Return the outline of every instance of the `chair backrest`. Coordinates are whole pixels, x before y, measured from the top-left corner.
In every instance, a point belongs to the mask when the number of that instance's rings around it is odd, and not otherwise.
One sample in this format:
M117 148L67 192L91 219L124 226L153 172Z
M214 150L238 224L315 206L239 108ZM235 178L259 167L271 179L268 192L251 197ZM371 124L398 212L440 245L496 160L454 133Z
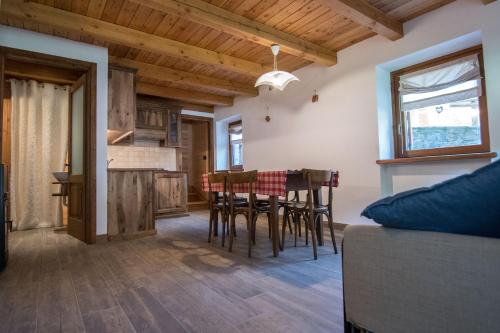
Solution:
M209 184L216 183L224 183L226 182L226 178L228 174L228 172L215 172L217 173L212 173L208 174L208 180Z
M226 196L227 188L227 177L228 173L226 172L216 172L214 173L209 173L207 179L208 177L208 189L209 193L208 197L209 207L211 207L216 204L218 200L213 200L218 198L219 194L218 193L213 191L213 186L211 185L219 183L223 184L222 197L222 201L225 206L227 200Z
M332 179L333 175L333 171L329 170L323 170L307 169L303 169L302 171L304 176L306 180L310 181L312 185L320 185L324 183L330 183Z
M253 171L240 172L234 173L229 173L228 176L228 183L231 184L240 184L249 183L247 184L254 183L257 179L257 170L253 170Z
M234 205L235 193L233 185L238 184L248 184L247 190L249 191L245 192L248 193L249 213L251 217L250 211L255 205L255 197L253 193L253 185L257 179L257 170L253 170L253 171L229 173L227 178L228 180L229 202L231 211L232 211ZM238 191L239 194L244 192Z
M331 209L333 198L333 190L332 192L334 172L331 170L323 170L307 169L303 169L303 174L308 183L308 198L307 202L309 207L313 207L313 190L317 190L321 191L321 187L325 184L328 184L329 191L328 194L328 205Z

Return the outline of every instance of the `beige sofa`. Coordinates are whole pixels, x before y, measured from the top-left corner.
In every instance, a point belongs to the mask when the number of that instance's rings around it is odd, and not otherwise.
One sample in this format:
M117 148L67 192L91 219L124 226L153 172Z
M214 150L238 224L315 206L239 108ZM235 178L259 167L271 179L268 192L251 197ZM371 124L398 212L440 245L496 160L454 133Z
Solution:
M344 300L346 328L344 332L358 332L359 328L378 333L391 332L451 332L455 333L462 332L500 332L500 239L430 232L402 230L369 225L352 225L345 228L343 248Z

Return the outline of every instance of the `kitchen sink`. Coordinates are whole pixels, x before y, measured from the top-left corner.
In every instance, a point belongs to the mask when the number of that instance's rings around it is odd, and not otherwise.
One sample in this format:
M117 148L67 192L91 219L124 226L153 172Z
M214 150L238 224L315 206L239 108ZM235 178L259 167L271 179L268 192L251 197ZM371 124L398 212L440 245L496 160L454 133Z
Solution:
M53 172L53 176L60 182L64 182L68 180L69 176L68 172Z

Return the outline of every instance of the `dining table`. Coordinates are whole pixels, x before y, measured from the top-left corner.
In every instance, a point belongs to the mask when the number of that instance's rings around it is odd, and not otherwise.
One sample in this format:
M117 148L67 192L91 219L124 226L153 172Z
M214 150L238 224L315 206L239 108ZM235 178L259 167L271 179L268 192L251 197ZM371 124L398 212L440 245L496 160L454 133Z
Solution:
M279 251L283 249L279 234L279 198L286 196L287 192L298 191L304 191L308 189L308 182L303 176L303 172L296 170L278 170L276 171L258 171L257 175L257 179L254 184L253 193L260 195L268 196L270 206L271 234L273 257L279 257ZM317 187L313 189L314 204L318 204L322 202L322 194L321 187ZM236 193L248 193L248 184L233 184L233 191ZM318 223L316 232L319 246L324 245L323 229L321 224ZM209 192L208 179L208 174L203 174L202 179L202 188L204 192ZM212 183L212 192L224 192L224 183ZM334 171L333 187L338 187L339 181L339 173ZM330 185L326 182L323 186Z

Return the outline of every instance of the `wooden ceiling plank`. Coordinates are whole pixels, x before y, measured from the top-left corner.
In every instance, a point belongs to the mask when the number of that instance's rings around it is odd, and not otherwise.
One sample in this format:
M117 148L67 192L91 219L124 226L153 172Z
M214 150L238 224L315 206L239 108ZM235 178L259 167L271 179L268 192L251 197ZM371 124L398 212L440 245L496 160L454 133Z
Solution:
M312 1L310 0L296 0L298 1L293 1L288 4L285 8L276 13L268 19L265 23L266 25L273 26L273 27L284 19L294 14L309 3Z
M144 31L144 26L149 20L153 11L149 8L148 7L140 6L135 12L134 16L130 22L127 26L128 27L135 30L139 30Z
M54 3L55 8L57 8L65 10L71 10L71 0L55 0Z
M289 26L285 31L292 33L296 35L301 35L305 32L333 18L335 15L331 10L327 9L325 10L325 6L321 6L299 21Z
M249 10L244 13L244 16L250 19L254 20L266 11L270 9L272 7L276 5L276 0L263 0Z
M100 20L102 20L111 23L116 23L119 14L123 5L124 5L124 1L120 0L107 0L102 14Z
M274 26L278 29L284 31L294 24L297 24L297 22L301 22L304 18L315 10L323 6L317 3L319 2L313 1L312 2L305 6L295 13L286 18Z
M354 23L350 20L340 15L336 15L330 22L325 22L310 30L304 33L304 36L306 36L315 42L319 44L323 44L334 38L338 35L348 30L351 26L359 27L359 25Z
M324 4L330 7L336 12L369 29L392 40L396 40L403 37L404 33L402 23L392 18L377 8L371 5L364 0L322 0Z
M134 17L135 13L137 10L139 6L137 3L134 3L129 1L125 1L124 5L119 13L117 18L116 23L117 24L125 26L129 26L130 23Z
M392 10L388 12L388 15L402 22L405 22L412 19L441 7L445 5L455 1L456 0L442 0L438 1L434 0L424 0L426 1L418 0L411 0L406 3L396 7Z
M106 0L89 0L89 5L87 11L87 16L89 16L93 18L100 19L104 10L106 2Z
M89 0L73 0L71 3L71 9L72 11L82 15L85 15L87 12L88 7L89 3Z
M277 43L281 45L282 51L315 62L330 66L336 64L336 53L328 49L312 43L269 26L255 21L210 4L201 0L131 0L166 13L172 13L187 20L197 23L209 26L213 28L247 40L253 42L266 46Z
M279 13L285 11L285 10L289 5L290 7L290 1L288 0L277 0L272 4L274 5L270 7L261 13L261 14L254 18L256 20L255 21L266 24L270 19ZM300 0L303 1L307 1L305 0Z
M259 3L259 0L245 0L236 8L232 12L236 14L241 15L246 17L245 13L249 11L255 6Z
M233 98L231 97L217 95L181 89L161 86L146 83L142 82L137 82L136 87L139 94L151 95L153 96L169 98L189 102L200 104L211 105L218 105L229 106L233 105Z
M143 31L147 33L153 34L161 23L166 15L167 14L156 11L153 11L147 22L144 23L144 27Z
M218 79L211 77L173 69L161 66L141 62L133 60L110 56L109 61L110 63L125 67L134 68L138 70L137 74L140 76L162 81L167 81L186 84L191 86L200 87L205 87L230 93L239 95L254 96L258 96L258 90L252 86L245 84Z
M140 49L196 62L201 62L249 75L257 76L271 69L270 68L247 60L237 58L191 45L153 35L143 32L76 14L34 3L14 3L3 1L0 12L1 16L10 16L29 21L50 25L58 29L62 29L66 31L74 31L91 35L96 38Z

